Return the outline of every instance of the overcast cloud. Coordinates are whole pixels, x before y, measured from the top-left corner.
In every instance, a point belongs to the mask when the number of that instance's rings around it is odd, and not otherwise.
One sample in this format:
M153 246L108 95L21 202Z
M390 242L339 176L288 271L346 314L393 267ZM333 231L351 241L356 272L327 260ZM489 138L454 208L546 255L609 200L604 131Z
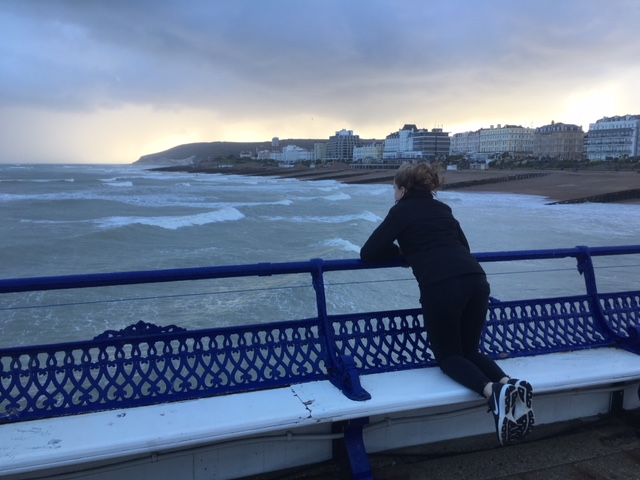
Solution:
M327 138L344 127L363 137L380 139L409 122L428 129L437 126L454 133L501 123L537 127L554 121L576 124L584 127L604 116L640 114L640 0L457 0L437 1L413 0L0 0L0 162L72 162L131 163L140 156L184 143L218 141L266 141L272 138Z

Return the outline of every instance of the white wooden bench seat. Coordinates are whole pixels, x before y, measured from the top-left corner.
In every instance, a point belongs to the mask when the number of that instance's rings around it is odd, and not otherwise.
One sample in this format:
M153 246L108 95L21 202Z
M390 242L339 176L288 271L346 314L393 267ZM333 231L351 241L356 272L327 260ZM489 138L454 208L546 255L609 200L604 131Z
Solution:
M366 418L373 422L388 419L390 425L397 419L407 415L421 415L431 428L416 430L416 425L403 427L395 434L365 427L364 439L368 452L459 436L493 431L493 421L484 400L447 377L437 368L423 368L361 376L361 384L373 397L365 402L350 401L328 381L318 381L274 389L207 398L197 400L0 425L0 477L9 479L28 478L52 478L51 471L68 472L89 467L100 467L86 479L101 480L114 477L112 462L129 471L141 463L157 462L158 479L170 478L171 467L191 470L194 478L207 478L215 468L218 479L255 473L252 466L260 454L261 469L271 461L272 470L331 458L331 425L335 422ZM619 390L626 390L625 408L636 408L639 403L636 391L640 382L640 355L613 347L499 360L500 365L514 378L527 378L533 385L537 424L607 411L606 402L587 402L579 409L570 398L567 412L561 412L562 399L544 399L550 394L613 386ZM470 407L470 414L462 420L445 428L429 421L430 415ZM255 459L238 446L245 440L259 435L278 435L281 441L268 446L257 442L252 449ZM324 440L327 448L312 451L304 445ZM455 431L461 425L467 426L463 431Z

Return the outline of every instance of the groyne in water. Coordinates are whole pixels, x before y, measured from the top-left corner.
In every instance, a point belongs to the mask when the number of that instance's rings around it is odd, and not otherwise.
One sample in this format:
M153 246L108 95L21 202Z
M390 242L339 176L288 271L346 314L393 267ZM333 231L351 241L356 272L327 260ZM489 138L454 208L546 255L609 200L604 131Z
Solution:
M442 189L447 190L458 189L503 182L547 176L549 173L519 173L517 174L500 176L470 180L449 183L445 183ZM389 182L393 181L394 174L388 174L390 175L380 176L374 178L354 179L344 183L357 184L363 184L380 183L387 178Z
M592 203L610 203L640 199L640 189L631 189L608 193L596 195L573 199L553 202L549 205L562 204L574 204L591 202Z
M444 185L443 189L456 189L502 182L527 179L547 176L549 173L519 173L519 174L481 179L457 182Z

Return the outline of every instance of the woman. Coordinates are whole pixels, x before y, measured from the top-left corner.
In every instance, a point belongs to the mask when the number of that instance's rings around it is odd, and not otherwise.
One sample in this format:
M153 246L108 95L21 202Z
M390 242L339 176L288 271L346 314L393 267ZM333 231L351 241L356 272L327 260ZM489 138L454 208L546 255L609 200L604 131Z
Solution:
M433 353L442 371L456 381L486 398L494 415L499 441L504 445L523 437L529 432L535 420L531 407L532 389L528 382L510 378L492 359L480 352L480 341L487 314L490 290L484 271L470 251L468 241L448 206L434 198L434 194L443 184L438 167L427 163L401 165L394 178L394 194L396 205L391 208L387 216L371 235L361 250L361 259L366 262L387 261L404 257L410 266L418 282L424 322Z

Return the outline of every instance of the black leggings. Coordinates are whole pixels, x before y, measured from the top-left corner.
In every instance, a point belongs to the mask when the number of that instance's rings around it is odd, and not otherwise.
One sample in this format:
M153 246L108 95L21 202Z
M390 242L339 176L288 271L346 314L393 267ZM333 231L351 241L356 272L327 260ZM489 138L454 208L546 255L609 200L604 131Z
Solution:
M480 341L487 314L490 288L485 276L480 274L474 274L453 278L421 288L421 300L424 320L428 337L435 357L442 371L447 375L459 383L483 396L484 386L490 382L497 382L507 375L503 371L490 357L480 353Z

